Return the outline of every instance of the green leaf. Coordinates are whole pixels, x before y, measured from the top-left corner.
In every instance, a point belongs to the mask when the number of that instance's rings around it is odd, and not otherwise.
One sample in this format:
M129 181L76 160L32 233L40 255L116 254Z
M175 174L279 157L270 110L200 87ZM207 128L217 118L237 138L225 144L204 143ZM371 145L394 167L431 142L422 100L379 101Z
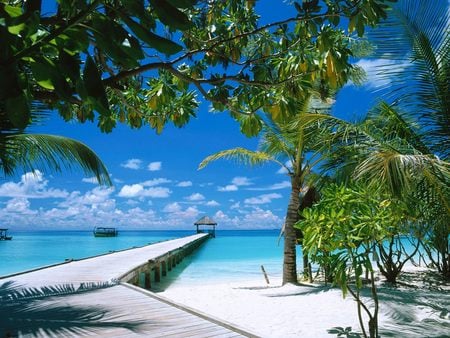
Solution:
M8 117L11 122L16 128L20 129L24 129L30 122L30 110L26 96L22 94L15 97L5 99L5 110Z
M173 28L182 30L186 30L192 27L193 25L186 15L171 4L165 0L150 0L150 3L153 7L155 11L161 22Z
M169 0L167 1L175 7L180 8L181 8L185 9L193 7L197 2L197 0Z
M83 74L84 85L86 92L88 96L94 99L93 103L94 103L96 109L102 114L110 115L109 106L104 86L103 85L100 73L95 63L89 55L86 59L86 63Z
M174 42L168 39L166 39L151 32L130 18L126 16L122 16L122 19L130 28L136 35L139 38L157 50L168 55L175 54L182 50L182 46L181 46Z
M4 9L7 14L12 18L14 18L18 17L22 15L22 10L20 6L17 6L5 5L3 9Z
M262 127L262 123L259 117L255 114L248 114L250 115L245 115L240 117L239 120L240 125L240 129L242 133L249 137L255 136L261 131Z
M46 89L52 90L56 88L55 87L51 79L51 74L53 70L52 67L47 64L43 63L35 62L30 62L30 67L32 71L34 77L37 83L42 87Z

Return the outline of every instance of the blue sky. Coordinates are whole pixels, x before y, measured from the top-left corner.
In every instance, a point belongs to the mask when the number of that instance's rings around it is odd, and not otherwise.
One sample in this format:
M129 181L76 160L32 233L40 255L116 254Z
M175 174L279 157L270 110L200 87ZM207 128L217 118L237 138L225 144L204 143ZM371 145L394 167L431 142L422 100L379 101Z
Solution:
M147 126L137 131L124 126L119 126L109 134L102 134L94 124L65 123L55 112L43 125L29 130L38 133L59 134L82 141L90 147L102 158L110 173L114 184L111 188L98 186L91 177L86 177L76 171L59 174L45 172L25 173L12 178L0 178L0 212L1 226L11 230L44 229L59 229L86 230L100 225L117 227L122 230L131 229L193 229L193 223L202 216L209 215L218 222L219 229L266 229L281 228L284 219L290 191L288 177L274 164L251 168L224 161L219 161L200 171L196 170L202 159L215 152L239 146L256 150L258 138L247 138L240 133L238 124L226 114L213 114L209 112L209 103L198 96L202 103L197 115L186 127L179 129L168 125L160 136ZM334 110L337 116L352 118L364 114L373 101L372 92L376 76L370 75L371 82L361 88L346 86L338 96ZM363 65L371 72L373 61L364 61Z

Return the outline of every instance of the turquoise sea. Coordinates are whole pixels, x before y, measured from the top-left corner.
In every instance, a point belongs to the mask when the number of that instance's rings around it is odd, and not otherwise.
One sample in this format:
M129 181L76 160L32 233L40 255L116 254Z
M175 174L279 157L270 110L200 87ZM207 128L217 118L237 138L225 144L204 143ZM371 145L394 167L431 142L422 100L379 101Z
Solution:
M238 279L264 278L260 268L262 264L270 277L281 277L283 245L282 240L278 243L279 230L252 230L228 231L217 231L217 237L209 240L199 249L190 256L186 258L176 271L167 278L166 283L176 280L183 283L222 281ZM37 231L35 232L10 232L14 239L10 241L0 241L0 276L6 275L43 266L62 262L67 259L78 259L105 253L110 251L124 249L170 239L191 235L194 231L121 231L117 237L107 238L95 238L91 231Z

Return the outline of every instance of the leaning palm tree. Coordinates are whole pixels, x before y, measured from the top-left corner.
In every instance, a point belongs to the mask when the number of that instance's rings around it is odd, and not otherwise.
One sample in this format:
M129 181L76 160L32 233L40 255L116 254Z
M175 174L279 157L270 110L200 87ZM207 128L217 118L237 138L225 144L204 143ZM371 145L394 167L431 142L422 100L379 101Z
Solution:
M325 122L321 124L310 122L315 120L315 114L305 122L303 116L310 106L311 96L308 99L299 104L299 113L283 122L275 122L269 119L265 124L261 133L261 139L258 150L254 151L242 148L237 148L221 151L205 158L199 165L200 170L212 162L221 159L230 159L248 165L256 165L271 162L278 164L288 173L291 183L291 191L283 228L284 240L283 283L297 283L296 252L297 235L294 226L300 216L299 210L301 205L305 205L305 198L312 196L308 191L314 191L308 184L307 177L311 176L313 167L320 163L321 153L312 152L317 145L318 134L328 132ZM306 274L307 265L304 266Z
M100 184L112 185L107 169L98 156L86 145L78 141L65 137L53 135L25 133L25 131L14 126L6 115L0 111L0 170L6 176L11 176L20 172L40 170L44 172L49 170L59 172L65 169L81 168L86 175L94 175ZM42 119L43 113L37 109L30 118L34 121L38 121Z
M371 32L370 37L371 42L376 46L375 58L385 60L380 67L378 76L382 78L385 85L379 88L385 100L391 103L395 103L404 111L415 118L419 125L424 139L431 150L442 158L448 160L450 155L450 18L450 6L448 1L402 0L394 8L393 12L384 23Z
M438 252L438 268L446 279L450 279L450 249L449 245L450 195L450 94L450 6L448 1L401 0L385 23L372 32L371 40L377 47L376 56L390 61L380 68L381 75L389 84L388 88L384 88L385 98L391 104L382 106L379 116L386 118L386 112L394 119L394 124L375 122L383 132L395 130L391 138L386 133L378 145L357 166L357 176L384 181L393 193L416 201L413 207L417 208L417 201L424 205L422 214L432 230L429 238L435 238L430 242Z

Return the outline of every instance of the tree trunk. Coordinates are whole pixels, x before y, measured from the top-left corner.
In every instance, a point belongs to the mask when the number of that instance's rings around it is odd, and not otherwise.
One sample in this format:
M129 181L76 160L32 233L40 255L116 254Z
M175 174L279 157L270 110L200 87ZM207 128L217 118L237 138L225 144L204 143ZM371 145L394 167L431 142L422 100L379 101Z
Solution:
M293 225L299 220L299 198L300 186L299 182L300 180L298 175L291 175L291 193L284 226L284 250L283 273L283 279L282 284L291 283L297 283L296 254L296 233Z

